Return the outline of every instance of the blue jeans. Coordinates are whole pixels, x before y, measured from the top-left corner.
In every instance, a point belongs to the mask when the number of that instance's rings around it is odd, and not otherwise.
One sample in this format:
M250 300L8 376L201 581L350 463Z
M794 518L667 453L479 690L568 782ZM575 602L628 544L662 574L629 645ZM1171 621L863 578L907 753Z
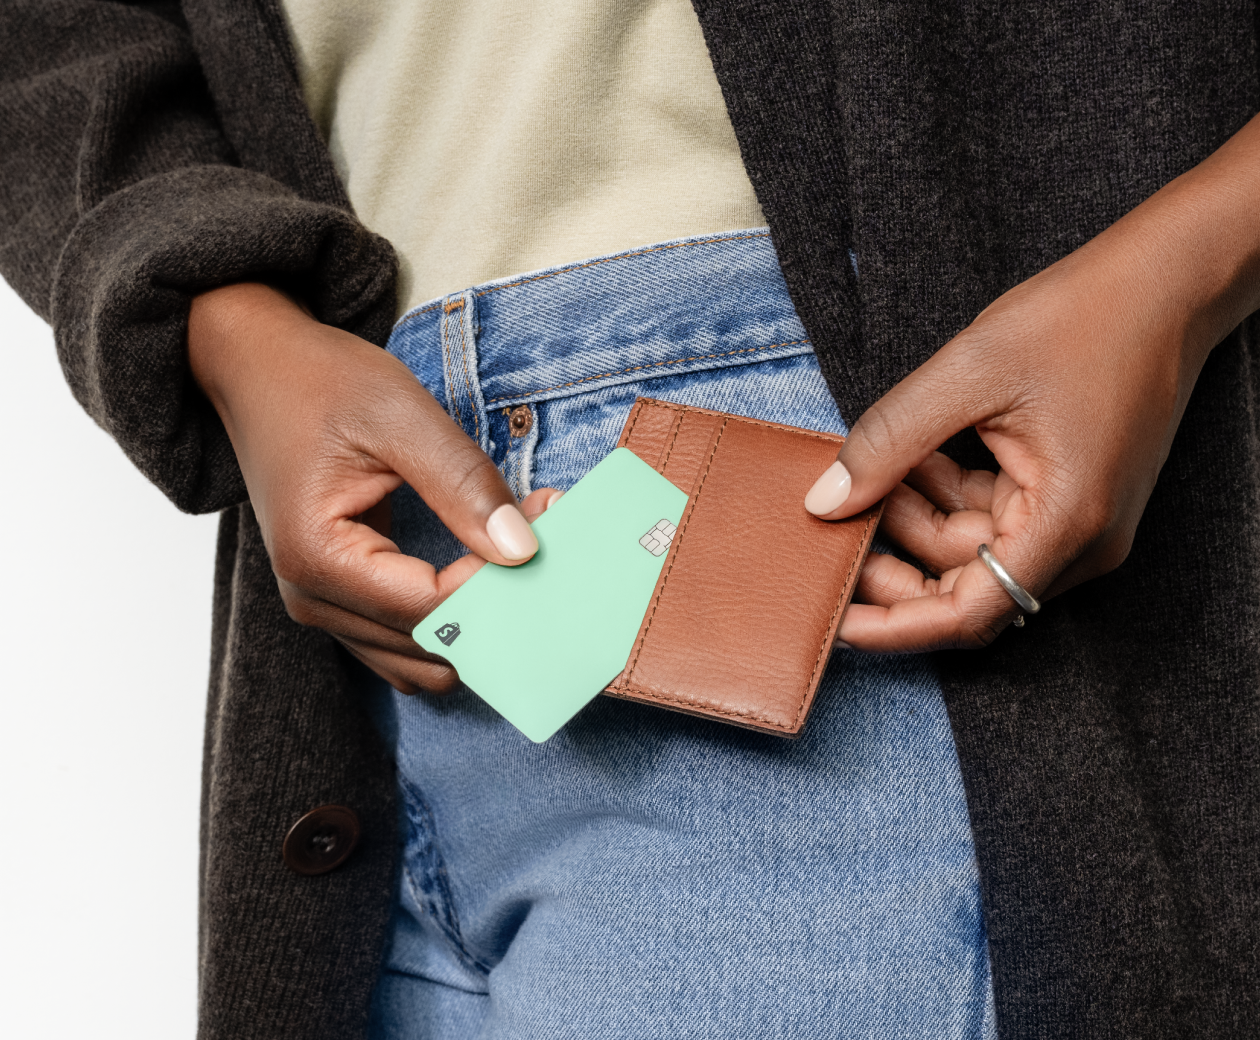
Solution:
M471 693L392 698L407 841L390 944L373 1006L373 1038L919 1037L946 1040L994 1036L989 967L970 827L954 745L937 681L926 658L870 656L841 651L831 660L804 736L796 742L600 696L543 746L532 744ZM400 319L388 345L497 463L518 496L543 485L567 489L613 447L635 396L645 395L824 430L845 431L788 294L765 229L684 240L482 286L419 308ZM394 495L394 536L404 551L443 565L465 551L409 488Z

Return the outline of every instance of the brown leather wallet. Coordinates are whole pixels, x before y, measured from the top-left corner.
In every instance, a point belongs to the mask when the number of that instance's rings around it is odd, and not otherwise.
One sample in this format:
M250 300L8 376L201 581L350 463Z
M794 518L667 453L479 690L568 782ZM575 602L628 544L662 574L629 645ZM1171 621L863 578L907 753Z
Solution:
M690 496L626 667L605 692L611 695L792 738L800 735L882 512L883 502L845 521L827 522L810 515L803 506L804 495L833 459L844 437L640 397L631 411L619 441Z

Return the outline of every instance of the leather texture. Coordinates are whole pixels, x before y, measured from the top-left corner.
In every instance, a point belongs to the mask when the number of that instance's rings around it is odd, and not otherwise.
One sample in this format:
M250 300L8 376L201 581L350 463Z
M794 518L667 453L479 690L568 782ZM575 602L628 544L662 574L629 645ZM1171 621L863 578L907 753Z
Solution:
M804 494L833 460L844 437L640 397L632 409L619 441L690 496L625 670L604 692L620 697L783 736L800 736L882 512L882 503L843 522L822 522L803 509Z

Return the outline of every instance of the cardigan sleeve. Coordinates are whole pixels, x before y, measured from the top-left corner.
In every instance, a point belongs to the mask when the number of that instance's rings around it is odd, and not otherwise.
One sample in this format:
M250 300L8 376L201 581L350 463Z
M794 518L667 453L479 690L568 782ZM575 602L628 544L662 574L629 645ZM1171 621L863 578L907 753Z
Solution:
M186 354L187 314L192 295L217 285L252 279L280 285L306 300L320 319L381 341L393 316L394 255L388 243L366 230L346 207L305 199L278 181L240 166L216 118L213 102L177 3L124 3L87 0L10 0L0 7L0 273L32 308L52 324L61 365L75 397L143 472L184 511L216 511L246 498L233 450L218 417L192 381Z

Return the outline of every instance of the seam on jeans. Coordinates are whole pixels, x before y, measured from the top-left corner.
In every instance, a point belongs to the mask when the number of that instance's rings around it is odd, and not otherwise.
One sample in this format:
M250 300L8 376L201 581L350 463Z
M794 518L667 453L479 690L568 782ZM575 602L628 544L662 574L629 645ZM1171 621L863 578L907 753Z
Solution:
M442 301L437 301L421 308L409 312L399 319L391 333L391 337L401 329L405 328L424 315L428 314L442 307Z
M587 377L521 394L507 394L488 400L487 405L510 399L520 399L603 379L611 378L629 373L701 360L709 360L797 345L810 344L809 338L749 348L744 348L727 352L692 356L631 367Z
M728 241L739 241L771 237L767 231L753 234L727 237L716 237L695 241L690 241L652 247L575 265L566 266L554 271L518 279L512 282L490 287L477 293L478 296L487 295L501 290L555 277L573 271L633 258L660 251L707 245ZM441 306L441 302L434 302L418 310L411 311L400 319L398 327L403 327L419 316L429 313Z
M437 890L435 896L431 896L417 881L404 849L402 871L414 900L427 911L461 963L468 968L488 977L491 968L470 950L464 938L457 908L455 904L448 871L438 842L436 825L431 808L420 789L404 777L400 777L400 785L403 789L404 810L410 831L419 835L425 845L421 854L428 859L428 867ZM411 836L409 832L407 845L412 848Z
M630 259L657 252L701 246L722 242L747 240L770 237L769 232L761 232L753 234L725 237L717 237L650 247L561 268L557 270L530 276L482 290L476 294L482 296L510 288L552 278L570 272Z

